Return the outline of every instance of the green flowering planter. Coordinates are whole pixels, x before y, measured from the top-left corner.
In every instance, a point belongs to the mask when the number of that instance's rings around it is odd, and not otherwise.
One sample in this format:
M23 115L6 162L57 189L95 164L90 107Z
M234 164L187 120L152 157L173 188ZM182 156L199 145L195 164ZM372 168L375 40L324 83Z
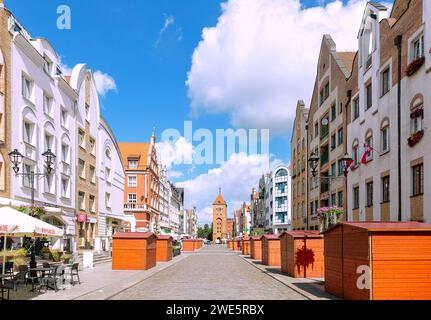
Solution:
M343 209L338 207L325 207L318 209L319 221L319 228L320 232L324 232L329 229L335 226L339 223L341 219L340 218L344 213Z

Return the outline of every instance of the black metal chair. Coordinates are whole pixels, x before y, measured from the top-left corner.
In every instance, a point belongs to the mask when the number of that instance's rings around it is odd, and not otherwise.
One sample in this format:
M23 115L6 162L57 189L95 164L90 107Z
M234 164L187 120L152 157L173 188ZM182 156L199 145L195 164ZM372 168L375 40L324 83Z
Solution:
M5 262L5 274L13 275L13 267L14 263L12 262ZM3 267L1 263L0 264L0 274L3 274Z
M81 284L79 274L79 269L78 271L79 265L79 263L74 263L71 268L70 278L71 280L71 284L73 285L75 284L74 277L75 275L78 279L78 283Z
M10 290L12 290L16 293L17 290L20 285L26 286L24 287L27 288L27 276L28 270L25 270L21 271L21 270L14 276L13 276L11 280L5 279L4 280L3 284L0 284L1 296L4 301L4 293L7 292L7 300L11 299L10 298Z
M54 267L52 272L45 276L44 281L44 283L46 287L46 289L52 289L56 291L56 293L59 289L59 283L62 284L63 282L64 267L60 265Z

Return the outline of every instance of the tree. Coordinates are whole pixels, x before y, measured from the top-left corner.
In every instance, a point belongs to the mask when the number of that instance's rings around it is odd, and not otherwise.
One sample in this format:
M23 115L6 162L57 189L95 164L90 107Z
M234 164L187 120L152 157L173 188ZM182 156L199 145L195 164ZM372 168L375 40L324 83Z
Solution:
M212 240L212 227L210 228L208 224L205 224L204 227L198 227L198 237L204 239Z

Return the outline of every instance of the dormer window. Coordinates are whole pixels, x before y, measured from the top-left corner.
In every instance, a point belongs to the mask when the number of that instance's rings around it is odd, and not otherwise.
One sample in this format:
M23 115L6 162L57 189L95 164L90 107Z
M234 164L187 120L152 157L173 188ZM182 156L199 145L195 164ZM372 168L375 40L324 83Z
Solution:
M53 63L51 62L47 56L44 56L44 61L45 59L44 66L44 70L47 74L51 76L52 72Z
M129 169L137 169L138 167L138 161L136 160L130 160L129 159L128 164Z

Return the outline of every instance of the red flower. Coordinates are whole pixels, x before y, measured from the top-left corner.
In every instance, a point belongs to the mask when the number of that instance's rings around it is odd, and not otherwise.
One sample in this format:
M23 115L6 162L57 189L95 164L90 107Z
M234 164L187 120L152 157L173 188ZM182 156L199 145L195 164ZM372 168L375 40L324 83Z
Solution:
M422 57L412 61L408 66L406 71L406 75L409 77L415 74L418 69L425 63L425 57Z

